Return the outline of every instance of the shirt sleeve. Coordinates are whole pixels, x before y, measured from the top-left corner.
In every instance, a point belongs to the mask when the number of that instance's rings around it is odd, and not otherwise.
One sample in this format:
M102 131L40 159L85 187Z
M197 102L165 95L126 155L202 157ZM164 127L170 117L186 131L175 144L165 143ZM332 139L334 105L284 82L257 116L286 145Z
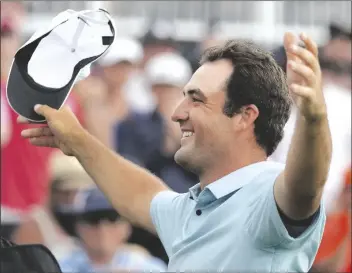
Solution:
M279 172L274 172L265 175L261 175L261 183L256 184L256 193L255 197L251 203L246 229L250 236L258 247L262 249L276 247L281 246L279 247L295 248L299 247L309 239L316 243L316 247L317 249L323 233L325 222L325 212L322 203L317 214L317 216L305 230L298 237L292 237L289 233L280 215L274 196L274 184Z
M172 244L174 241L175 236L175 232L177 229L177 225L179 221L177 221L182 209L181 206L181 201L182 195L172 191L162 191L155 196L152 201L150 210L152 221L156 229L158 235L169 257L171 253Z

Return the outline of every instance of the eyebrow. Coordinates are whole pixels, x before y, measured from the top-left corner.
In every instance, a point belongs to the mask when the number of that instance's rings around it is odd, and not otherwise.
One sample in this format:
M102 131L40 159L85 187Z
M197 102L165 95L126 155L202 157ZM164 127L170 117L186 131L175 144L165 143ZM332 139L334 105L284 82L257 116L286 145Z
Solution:
M203 92L199 89L197 88L193 88L195 89L190 89L186 91L183 91L183 95L186 96L187 93L189 96L193 96L195 95L200 97L201 99L206 100L207 98Z

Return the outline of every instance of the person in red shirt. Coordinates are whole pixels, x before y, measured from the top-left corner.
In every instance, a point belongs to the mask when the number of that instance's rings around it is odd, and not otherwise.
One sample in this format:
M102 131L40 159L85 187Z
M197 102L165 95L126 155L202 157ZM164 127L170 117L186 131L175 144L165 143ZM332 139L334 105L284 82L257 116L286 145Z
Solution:
M48 187L49 175L48 164L49 158L54 149L50 148L38 149L34 147L20 136L20 132L31 125L18 124L16 121L18 115L12 110L6 98L6 83L14 55L20 46L22 38L20 34L23 17L23 7L17 2L2 2L1 3L1 111L1 218L1 236L10 239L14 230L19 224L24 215L30 212L34 206L41 206L45 204L48 193ZM79 117L81 116L81 111L79 103L76 96L72 93L66 102Z

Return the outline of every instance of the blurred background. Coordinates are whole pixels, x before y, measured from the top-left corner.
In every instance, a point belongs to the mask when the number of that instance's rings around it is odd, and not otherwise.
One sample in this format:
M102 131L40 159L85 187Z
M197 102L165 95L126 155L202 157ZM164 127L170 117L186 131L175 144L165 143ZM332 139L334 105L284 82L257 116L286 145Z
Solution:
M328 218L323 240L312 271L319 272L351 272L351 61L351 1L136 1L1 1L1 235L19 244L42 243L51 249L65 272L87 270L104 271L139 270L144 269L162 271L166 269L168 258L158 238L146 231L127 222L113 209L76 160L51 149L39 149L32 147L20 137L20 132L25 126L16 123L16 114L10 109L5 96L6 82L14 54L31 36L37 29L49 24L57 14L68 9L76 10L105 8L114 19L117 31L117 39L107 54L94 63L90 76L76 84L66 102L86 129L108 146L130 160L148 169L160 177L176 192L185 192L197 182L197 178L178 167L173 160L173 155L178 148L180 135L178 126L171 122L170 116L184 86L198 66L199 57L206 48L223 43L227 39L252 39L270 51L285 71L286 59L282 44L283 36L286 31L305 32L317 42L324 81L324 88L333 140L333 158L324 196ZM284 138L270 160L285 162L287 152L294 129L295 108L287 125Z

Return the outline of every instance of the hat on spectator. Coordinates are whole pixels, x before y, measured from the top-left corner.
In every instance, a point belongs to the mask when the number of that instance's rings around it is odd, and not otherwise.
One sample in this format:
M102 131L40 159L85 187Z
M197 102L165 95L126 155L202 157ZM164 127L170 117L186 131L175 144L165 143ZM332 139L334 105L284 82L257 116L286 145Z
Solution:
M74 157L67 156L61 152L58 152L53 154L50 160L49 165L49 169L53 183L52 188L60 190L81 190L89 188L94 186L93 181L76 158Z
M100 9L98 10L86 10L78 12L72 10L68 10L59 14L54 18L49 26L40 29L19 49L15 55L7 83L7 97L10 105L16 113L34 122L42 122L46 120L44 118L33 111L36 104L45 104L58 110L63 105L69 94L75 82L88 76L90 72L90 67L91 63L101 57L113 42L115 35L115 29L109 14L104 10Z
M82 191L78 193L75 199L75 211L80 214L90 213L95 212L111 210L115 210L110 203L106 198L102 192L96 187L93 187Z
M192 73L192 69L190 64L185 58L178 54L171 52L166 53L161 53L156 55L150 59L147 63L145 67L145 72L149 82L153 85L161 84L170 85L182 88L188 82L191 77Z
M99 59L98 64L104 67L113 65L122 62L128 62L134 64L141 62L143 58L143 50L142 46L140 42L132 38L122 37L116 37L113 43L107 52Z
M343 26L346 25L335 21L336 22L332 22L329 24L329 28L330 40L337 39L341 39L352 40L352 35L351 28L347 26Z

